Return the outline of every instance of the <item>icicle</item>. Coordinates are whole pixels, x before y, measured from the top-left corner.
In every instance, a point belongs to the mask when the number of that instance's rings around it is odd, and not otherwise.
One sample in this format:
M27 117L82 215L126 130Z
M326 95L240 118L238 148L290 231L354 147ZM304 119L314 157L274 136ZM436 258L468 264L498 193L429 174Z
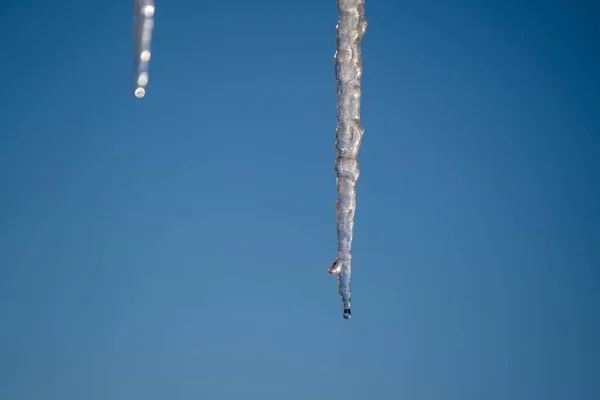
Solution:
M337 236L338 248L336 260L328 269L329 274L338 277L338 289L343 305L343 317L347 319L351 318L351 249L354 225L354 216L356 204L356 196L355 185L360 172L357 158L361 140L364 130L360 122L360 112L362 63L360 43L367 25L364 15L364 0L338 0L338 6L339 12L337 29L337 47L334 59L337 84L337 123L335 148L338 154L335 164L337 191L338 195L336 207L337 213Z
M151 46L152 32L154 25L154 15L155 9L153 0L133 0L134 12L134 52L133 56L134 60L134 93L136 97L141 98L145 95L148 82L148 72L149 62L151 55Z

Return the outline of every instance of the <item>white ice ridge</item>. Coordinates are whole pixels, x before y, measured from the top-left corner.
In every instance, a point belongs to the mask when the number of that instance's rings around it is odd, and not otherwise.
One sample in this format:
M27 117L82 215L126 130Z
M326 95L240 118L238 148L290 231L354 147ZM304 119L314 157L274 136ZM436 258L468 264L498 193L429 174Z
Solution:
M347 319L351 318L351 250L354 226L354 217L356 205L356 194L355 185L360 172L357 158L361 140L364 130L360 122L360 110L362 63L360 42L366 30L367 24L364 14L364 0L338 0L339 15L338 16L336 53L334 58L337 87L337 123L335 148L338 154L335 164L337 195L337 218L336 222L338 250L336 259L327 271L338 278L338 289L343 305L343 317Z
M148 82L148 74L149 62L151 55L151 46L152 32L154 25L154 16L155 8L153 0L133 0L134 12L134 51L133 55L134 71L134 93L136 97L141 98L145 95Z

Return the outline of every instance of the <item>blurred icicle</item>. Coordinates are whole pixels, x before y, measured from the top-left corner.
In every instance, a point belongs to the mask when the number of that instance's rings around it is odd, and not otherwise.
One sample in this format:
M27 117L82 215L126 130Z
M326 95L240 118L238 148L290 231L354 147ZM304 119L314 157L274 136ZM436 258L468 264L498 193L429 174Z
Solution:
M152 32L154 25L154 16L155 8L153 0L133 0L134 12L134 51L133 55L134 71L134 93L136 97L141 98L145 95L148 82L148 74L149 62L151 55L151 46Z
M343 317L347 319L351 318L351 250L353 234L356 199L355 185L360 172L357 158L361 140L364 130L360 122L360 112L362 64L360 43L366 28L367 24L364 14L364 0L338 0L337 48L334 59L337 84L337 123L335 148L338 155L335 163L337 194L337 236L338 248L336 260L328 269L329 274L338 277L338 289L343 305Z

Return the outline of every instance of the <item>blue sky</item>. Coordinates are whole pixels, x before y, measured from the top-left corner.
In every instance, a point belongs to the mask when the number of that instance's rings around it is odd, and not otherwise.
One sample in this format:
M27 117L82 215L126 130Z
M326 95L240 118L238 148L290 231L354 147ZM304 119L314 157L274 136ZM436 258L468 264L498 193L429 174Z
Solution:
M590 400L600 398L599 358L600 212L600 58L597 17L600 10L589 1L425 1L366 1L368 28L363 41L363 137L354 247L353 320L343 321L335 280L325 272L335 256L335 89L333 61L337 12L335 1L253 1L203 2L158 0L148 94L142 101L132 95L132 8L129 1L73 2L31 1L6 3L0 16L0 241L0 396L3 400L188 399L281 399Z

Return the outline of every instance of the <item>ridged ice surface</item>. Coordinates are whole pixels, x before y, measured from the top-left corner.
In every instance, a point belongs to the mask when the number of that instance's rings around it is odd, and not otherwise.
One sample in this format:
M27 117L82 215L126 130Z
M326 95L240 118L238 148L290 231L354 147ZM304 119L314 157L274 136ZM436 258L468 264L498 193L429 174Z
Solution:
M367 24L364 14L364 0L338 0L338 6L339 12L337 30L337 47L334 59L337 84L337 115L338 125L336 131L336 139L335 148L338 154L335 164L337 193L337 236L338 248L336 260L328 269L329 274L338 277L338 289L343 305L343 316L348 320L351 316L351 250L354 226L354 217L356 205L356 194L355 185L360 172L357 157L364 130L360 122L361 78L362 73L361 40L365 32Z
M133 0L134 12L134 33L133 37L134 43L133 61L134 69L134 95L139 98L145 97L149 76L148 75L149 63L151 56L151 45L152 33L154 25L154 16L155 8L153 0Z

